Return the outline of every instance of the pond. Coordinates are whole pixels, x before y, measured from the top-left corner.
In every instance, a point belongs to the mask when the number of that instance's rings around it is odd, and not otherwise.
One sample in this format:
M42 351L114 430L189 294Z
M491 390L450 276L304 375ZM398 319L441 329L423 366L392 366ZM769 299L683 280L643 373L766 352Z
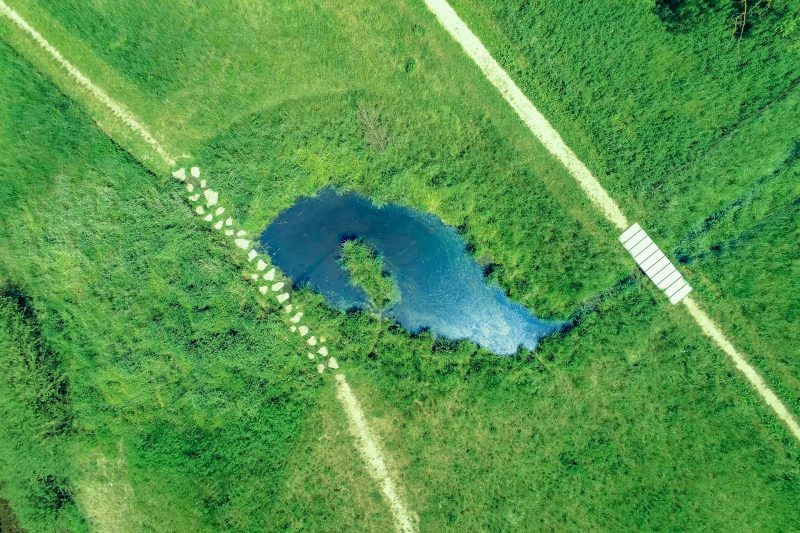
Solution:
M291 207L281 213L261 235L260 242L275 264L292 279L295 285L305 285L324 296L329 304L340 311L369 308L367 295L361 287L353 284L340 261L343 242L357 238L380 254L400 293L399 299L389 306L384 312L412 334L428 328L433 335L455 340L467 339L497 354L509 355L516 353L520 345L533 351L541 337L560 329L559 323L539 319L521 305L509 299L501 289L487 280L480 265L468 255L464 241L454 228L446 225L435 216L394 204L377 207L364 197L352 193L340 194L327 187L314 197L302 197Z

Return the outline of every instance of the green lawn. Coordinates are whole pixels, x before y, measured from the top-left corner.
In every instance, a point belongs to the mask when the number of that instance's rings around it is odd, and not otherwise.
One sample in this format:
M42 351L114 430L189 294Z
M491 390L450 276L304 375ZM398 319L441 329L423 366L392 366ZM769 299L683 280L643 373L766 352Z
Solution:
M319 334L327 336L380 438L422 530L638 529L785 530L799 522L800 449L717 349L640 275L570 176L535 142L492 88L419 3L374 3L363 0L344 8L332 2L259 4L247 2L159 7L138 2L28 3L20 8L72 60L154 129L178 153L189 152L248 230L256 233L298 197L329 185L429 211L461 229L477 259L492 267L492 279L540 316L577 317L575 327L543 342L536 353L501 359L471 345L408 335L395 325L364 313L345 315L327 308L319 296L300 290L295 298ZM102 529L116 520L131 530L213 531L296 530L389 530L392 518L355 450L330 380L314 371L272 307L260 308L232 250L193 216L181 198L182 191L130 136L75 90L3 19L0 49L0 154L0 211L0 420L11 430L0 432L0 492L29 531ZM716 260L698 292L733 283L732 255L706 253L706 241L746 239L740 248L755 257L764 253L762 237L745 239L765 216L776 216L759 207L784 195L787 180L748 181L751 201L731 206L729 218L675 243L698 274ZM764 346L784 347L765 329ZM120 492L131 495L124 508L114 504ZM696 214L699 225L716 206ZM776 307L776 329L787 315Z

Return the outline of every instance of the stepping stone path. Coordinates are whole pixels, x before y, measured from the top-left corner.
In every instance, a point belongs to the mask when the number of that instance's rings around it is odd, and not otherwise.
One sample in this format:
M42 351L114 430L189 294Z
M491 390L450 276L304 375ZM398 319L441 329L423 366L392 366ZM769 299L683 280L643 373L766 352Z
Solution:
M182 167L171 173L175 179L185 184L188 201L197 215L230 240L238 248L247 252L246 258L248 263L253 265L255 271L249 274L248 279L254 282L258 292L258 298L262 301L272 297L283 307L286 329L304 339L311 331L309 326L301 323L304 314L289 302L291 296L288 291L290 286L286 277L279 274L271 265L269 257L261 253L253 247L253 241L247 238L247 232L237 227L232 217L223 217L226 211L222 206L212 209L219 204L219 192L209 188L206 178L200 179L201 171L199 167L193 165L188 172ZM330 356L324 337L318 337L313 334L305 340L307 346L317 351L307 351L308 358L315 364L318 372L322 373L327 369L339 369L336 357Z

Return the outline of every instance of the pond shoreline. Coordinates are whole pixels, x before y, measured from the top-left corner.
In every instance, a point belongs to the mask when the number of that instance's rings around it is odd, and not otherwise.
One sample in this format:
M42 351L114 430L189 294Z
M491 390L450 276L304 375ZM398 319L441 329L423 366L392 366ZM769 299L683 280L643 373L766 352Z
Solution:
M329 187L320 190L316 196L299 198L293 205L278 215L260 237L262 248L296 285L305 285L324 296L331 306L343 312L354 308L369 311L369 299L362 287L353 284L339 260L342 243L357 238L378 253L400 290L400 299L387 307L382 315L394 320L412 334L428 329L434 335L453 340L467 339L499 355L514 355L522 347L533 351L541 338L559 330L564 324L540 319L520 304L511 300L499 286L486 278L485 268L470 255L466 241L456 228L445 224L436 216L396 204L375 205L367 198L352 192L340 193Z

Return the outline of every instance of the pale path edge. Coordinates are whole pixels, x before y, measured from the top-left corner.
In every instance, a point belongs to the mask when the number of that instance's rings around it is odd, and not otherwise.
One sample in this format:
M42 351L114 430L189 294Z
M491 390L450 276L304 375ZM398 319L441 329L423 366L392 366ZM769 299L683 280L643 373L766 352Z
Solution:
M358 449L368 466L368 470L381 489L388 503L394 517L396 528L404 533L412 533L417 530L415 526L416 521L412 517L400 496L390 475L380 447L377 440L373 435L359 402L353 393L344 375L340 373L336 374L337 396L348 417L350 429L359 444Z
M605 217L622 231L629 226L627 219L619 207L589 170L563 140L560 135L518 87L512 79L491 55L478 38L460 18L450 5L445 0L425 0L428 7L451 36L457 41L514 110L534 135L545 147L548 151L562 163L573 176L590 199L598 206Z
M786 406L768 386L755 368L746 361L742 355L738 353L732 344L723 334L717 326L694 301L691 297L686 297L682 301L690 314L708 337L714 340L717 345L730 357L734 364L747 379L765 402L786 425L795 438L800 442L800 427Z

